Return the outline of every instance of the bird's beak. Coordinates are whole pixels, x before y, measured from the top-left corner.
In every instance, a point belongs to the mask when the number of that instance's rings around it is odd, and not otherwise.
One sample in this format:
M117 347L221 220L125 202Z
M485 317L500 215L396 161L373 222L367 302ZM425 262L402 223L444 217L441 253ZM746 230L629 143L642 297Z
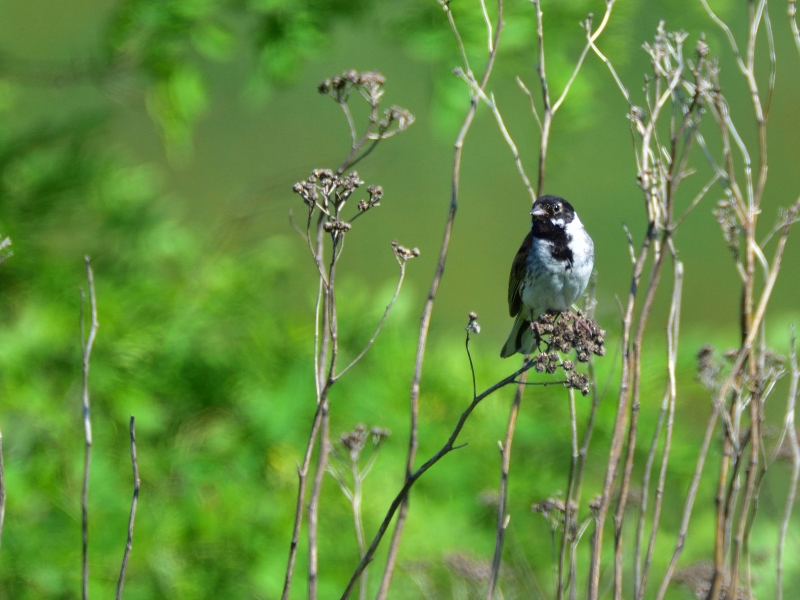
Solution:
M536 206L538 207L534 207L530 213L531 216L536 217L542 217L546 216L546 212L544 210L541 206Z

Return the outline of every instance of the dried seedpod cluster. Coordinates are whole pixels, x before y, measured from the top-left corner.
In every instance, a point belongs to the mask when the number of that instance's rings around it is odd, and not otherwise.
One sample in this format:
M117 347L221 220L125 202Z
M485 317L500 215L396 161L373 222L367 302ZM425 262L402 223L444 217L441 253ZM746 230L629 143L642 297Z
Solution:
M605 355L604 337L606 332L600 328L594 319L586 316L580 311L563 311L565 312L547 313L540 316L531 326L539 342L538 348L545 348L530 357L534 364L533 368L539 373L555 374L560 368L567 375L564 384L567 388L579 390L583 396L588 395L590 383L587 375L575 372L575 363L568 359L562 359L561 354L567 355L574 351L577 362L586 363L594 355L601 356Z

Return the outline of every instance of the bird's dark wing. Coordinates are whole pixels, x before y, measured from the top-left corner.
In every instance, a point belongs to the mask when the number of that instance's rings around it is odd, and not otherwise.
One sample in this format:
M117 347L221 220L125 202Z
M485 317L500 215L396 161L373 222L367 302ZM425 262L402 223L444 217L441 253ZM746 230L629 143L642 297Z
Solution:
M533 232L531 231L526 237L516 255L512 264L509 281L508 298L509 312L512 317L516 316L520 310L521 302L521 286L525 279L526 275L528 255L533 241Z

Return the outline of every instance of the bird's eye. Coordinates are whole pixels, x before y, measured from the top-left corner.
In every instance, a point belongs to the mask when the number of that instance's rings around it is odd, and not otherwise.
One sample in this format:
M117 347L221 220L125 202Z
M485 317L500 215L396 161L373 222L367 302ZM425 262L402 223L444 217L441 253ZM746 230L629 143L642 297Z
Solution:
M554 213L557 214L561 212L561 206L559 205L555 205L554 208Z

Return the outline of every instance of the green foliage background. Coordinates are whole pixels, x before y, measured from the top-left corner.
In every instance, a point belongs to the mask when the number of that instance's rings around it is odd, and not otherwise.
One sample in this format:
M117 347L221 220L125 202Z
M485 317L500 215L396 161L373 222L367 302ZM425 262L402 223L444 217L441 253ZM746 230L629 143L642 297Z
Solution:
M275 598L282 584L296 490L296 464L305 442L313 409L312 350L315 285L313 263L285 220L292 182L341 159L346 140L342 122L308 82L362 64L345 63L366 51L374 59L367 67L391 72L387 95L419 116L407 140L391 141L363 166L364 180L386 186L384 206L354 227L339 291L343 348L352 357L367 342L394 288L390 238L423 248L423 258L409 264L409 283L372 352L336 388L332 401L332 434L347 431L359 422L393 431L366 486L365 517L368 535L374 531L401 481L407 433L407 399L422 293L429 278L446 202L452 137L466 107L464 87L448 74L458 55L438 4L430 1L129 0L89 4L41 49L19 40L38 27L37 15L15 5L7 9L0 54L0 234L12 237L14 255L0 266L0 414L8 498L0 555L0 598L77 598L80 578L80 494L83 446L80 401L79 287L84 286L83 255L92 256L101 324L90 370L94 443L90 497L91 595L109 596L114 588L125 539L131 487L127 422L136 415L142 488L125 598ZM468 308L477 308L488 331L472 343L480 387L491 384L513 368L495 356L507 325L503 305L506 265L523 230L524 198L489 115L482 113L465 167L463 226L454 247L423 378L421 457L438 450L470 396L470 379L460 326ZM395 589L397 598L462 597L473 585L446 560L457 553L484 561L493 547L494 509L488 501L499 480L496 442L505 430L509 393L494 396L481 405L462 435L469 445L445 460L416 486ZM598 365L604 396L585 494L599 486L613 407L615 300L626 284L625 247L617 222L638 210L631 169L570 163L604 117L590 107L612 91L599 65L586 66L555 134L553 182L604 198L583 210L605 255L599 256L601 316L609 331L609 355ZM568 406L558 387L529 393L518 424L512 478L506 597L532 598L552 585L549 524L529 510L530 504L564 489L569 453ZM680 498L692 473L698 431L709 409L705 392L692 382L693 351L707 342L735 344L735 306L722 315L699 291L689 311L680 371L685 391L679 410L687 417L672 458L667 515L658 554L663 562L674 538ZM321 597L335 597L357 561L357 552L346 500L330 477L322 490ZM524 115L526 100L509 94L513 74L533 84L530 5L509 5L508 27L496 78L514 116ZM549 66L556 85L565 81L579 41L574 25L594 4L558 3L548 12ZM291 134L263 139L269 155L256 158L246 136L231 159L223 148L207 158L203 144L224 146L226 130L241 128L230 112L267 111L267 120L285 122ZM634 58L642 5L622 2L603 46L621 67L640 74L642 58ZM766 520L755 536L767 575L773 573L775 520L787 473L779 464L761 505ZM686 561L709 557L713 489L707 488L695 518ZM472 59L479 63L485 34L478 5L453 6ZM780 290L775 338L785 347L785 321L796 314L796 280ZM201 191L203 177L227 181L253 162L255 193L246 181L230 200L214 184ZM663 354L657 345L648 360L644 397L659 399ZM728 258L702 236L685 240L690 256L703 253L714 269ZM530 117L518 131L522 150L535 157ZM657 400L643 404L643 435L651 431ZM486 252L469 254L478 234L494 241ZM301 547L295 595L301 597L304 551ZM736 288L733 276L715 284L722 292ZM788 577L800 586L800 568L788 564ZM625 209L617 193L614 185L626 185ZM522 200L514 209L500 201L515 196ZM296 98L304 98L293 112L281 111ZM590 404L582 399L578 407L584 421ZM704 324L703 311L715 312L717 319ZM798 550L795 527L788 554ZM695 6L682 16L699 19ZM12 32L15 14L23 32ZM470 201L492 216L470 210Z

